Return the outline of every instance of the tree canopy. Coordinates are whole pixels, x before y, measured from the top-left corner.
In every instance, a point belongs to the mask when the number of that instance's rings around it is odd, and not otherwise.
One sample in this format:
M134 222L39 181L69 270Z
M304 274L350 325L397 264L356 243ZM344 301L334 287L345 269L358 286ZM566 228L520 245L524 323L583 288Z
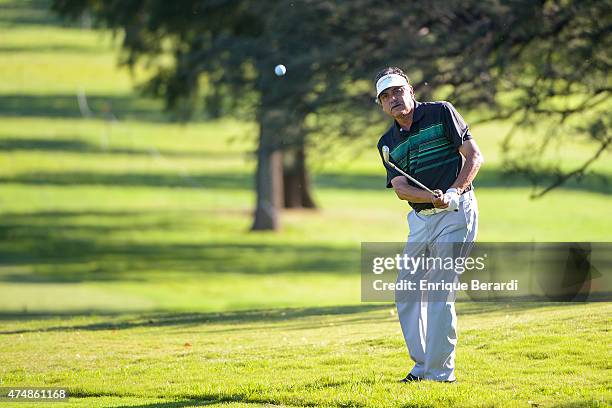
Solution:
M389 64L402 67L412 77L417 94L426 99L442 91L457 107L481 111L480 120L509 119L518 127L542 122L553 123L552 131L539 140L539 149L528 154L513 154L512 131L506 137L507 169L536 179L542 170L555 175L550 185L534 194L541 195L570 177L582 175L593 161L610 148L610 82L612 6L611 1L581 0L512 0L404 2L362 0L335 2L320 0L285 1L213 0L188 0L177 2L158 0L54 0L53 9L65 16L77 17L87 10L98 24L124 33L121 61L127 65L147 64L154 72L144 89L165 100L167 108L187 120L201 101L210 114L246 115L260 124L257 181L258 204L254 229L275 228L283 182L282 169L295 162L301 178L285 180L286 189L299 184L301 194L308 191L304 156L308 145L308 136L317 131L341 137L360 135L364 127L381 121L372 105L374 73ZM554 166L543 169L539 158L552 138L563 133L585 137L594 142L593 157L569 171ZM275 78L272 68L280 62L289 67L286 77Z

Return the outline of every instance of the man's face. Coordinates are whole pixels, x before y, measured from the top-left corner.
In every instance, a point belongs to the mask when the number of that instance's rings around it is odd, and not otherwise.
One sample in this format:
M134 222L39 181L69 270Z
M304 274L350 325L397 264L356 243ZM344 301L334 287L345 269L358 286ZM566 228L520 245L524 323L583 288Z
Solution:
M379 99L384 112L396 119L404 117L410 114L414 107L412 86L396 86L394 87L390 87L386 89L380 94Z

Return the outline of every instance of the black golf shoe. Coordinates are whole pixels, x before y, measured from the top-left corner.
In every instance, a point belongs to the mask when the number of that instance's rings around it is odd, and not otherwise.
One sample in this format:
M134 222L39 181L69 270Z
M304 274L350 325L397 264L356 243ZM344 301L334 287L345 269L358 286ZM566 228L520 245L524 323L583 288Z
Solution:
M411 373L409 373L406 377L399 381L401 383L405 383L417 381L421 381L423 378L415 376Z

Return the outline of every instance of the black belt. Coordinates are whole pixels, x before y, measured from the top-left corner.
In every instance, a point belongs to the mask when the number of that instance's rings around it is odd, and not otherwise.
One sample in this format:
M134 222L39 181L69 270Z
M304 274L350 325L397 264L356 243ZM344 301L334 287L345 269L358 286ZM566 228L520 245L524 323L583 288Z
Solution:
M472 191L472 185L468 186L461 194L462 195L468 192ZM432 207L425 208L415 212L420 213L422 212L420 211L428 210L432 210L430 209L437 208L432 204L431 203Z

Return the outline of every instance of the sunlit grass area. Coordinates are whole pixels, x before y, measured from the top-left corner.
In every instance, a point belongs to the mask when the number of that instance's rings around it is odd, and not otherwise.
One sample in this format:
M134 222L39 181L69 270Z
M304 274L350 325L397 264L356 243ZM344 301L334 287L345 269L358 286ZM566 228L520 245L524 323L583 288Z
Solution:
M529 401L546 406L606 406L610 399L609 305L592 304L459 305L458 385L422 384L405 387L395 383L410 367L392 305L360 304L360 243L375 241L404 241L408 233L405 218L408 208L385 185L384 171L374 147L383 128L367 129L349 150L334 146L312 150L309 160L317 209L283 211L278 233L251 233L257 125L230 117L181 124L170 121L161 101L141 97L133 88L145 76L117 66L118 39L109 33L62 22L47 12L48 1L0 1L0 301L0 386L68 386L74 395L67 406L99 406L182 407L200 404L246 406L256 403L292 406L529 406ZM529 181L504 175L500 144L510 125L496 122L472 128L487 161L475 184L480 210L480 241L610 241L612 220L609 216L612 166L608 156L599 160L581 182L572 181L540 199L531 201ZM578 141L559 144L546 159L572 168L590 155L592 145ZM89 112L79 108L78 95L87 100ZM532 136L528 129L518 134L518 141Z
M610 305L562 305L528 304L518 305L466 304L459 304L461 319L457 359L459 382L453 385L424 382L406 385L397 382L410 368L393 308L377 306L314 307L299 309L276 309L230 313L186 313L108 314L93 316L67 316L50 314L28 322L6 315L0 332L5 343L0 372L7 384L70 386L74 397L65 406L137 406L141 407L242 406L255 404L281 406L354 406L367 407L394 406L523 406L604 407L610 400L609 350L606 343Z

